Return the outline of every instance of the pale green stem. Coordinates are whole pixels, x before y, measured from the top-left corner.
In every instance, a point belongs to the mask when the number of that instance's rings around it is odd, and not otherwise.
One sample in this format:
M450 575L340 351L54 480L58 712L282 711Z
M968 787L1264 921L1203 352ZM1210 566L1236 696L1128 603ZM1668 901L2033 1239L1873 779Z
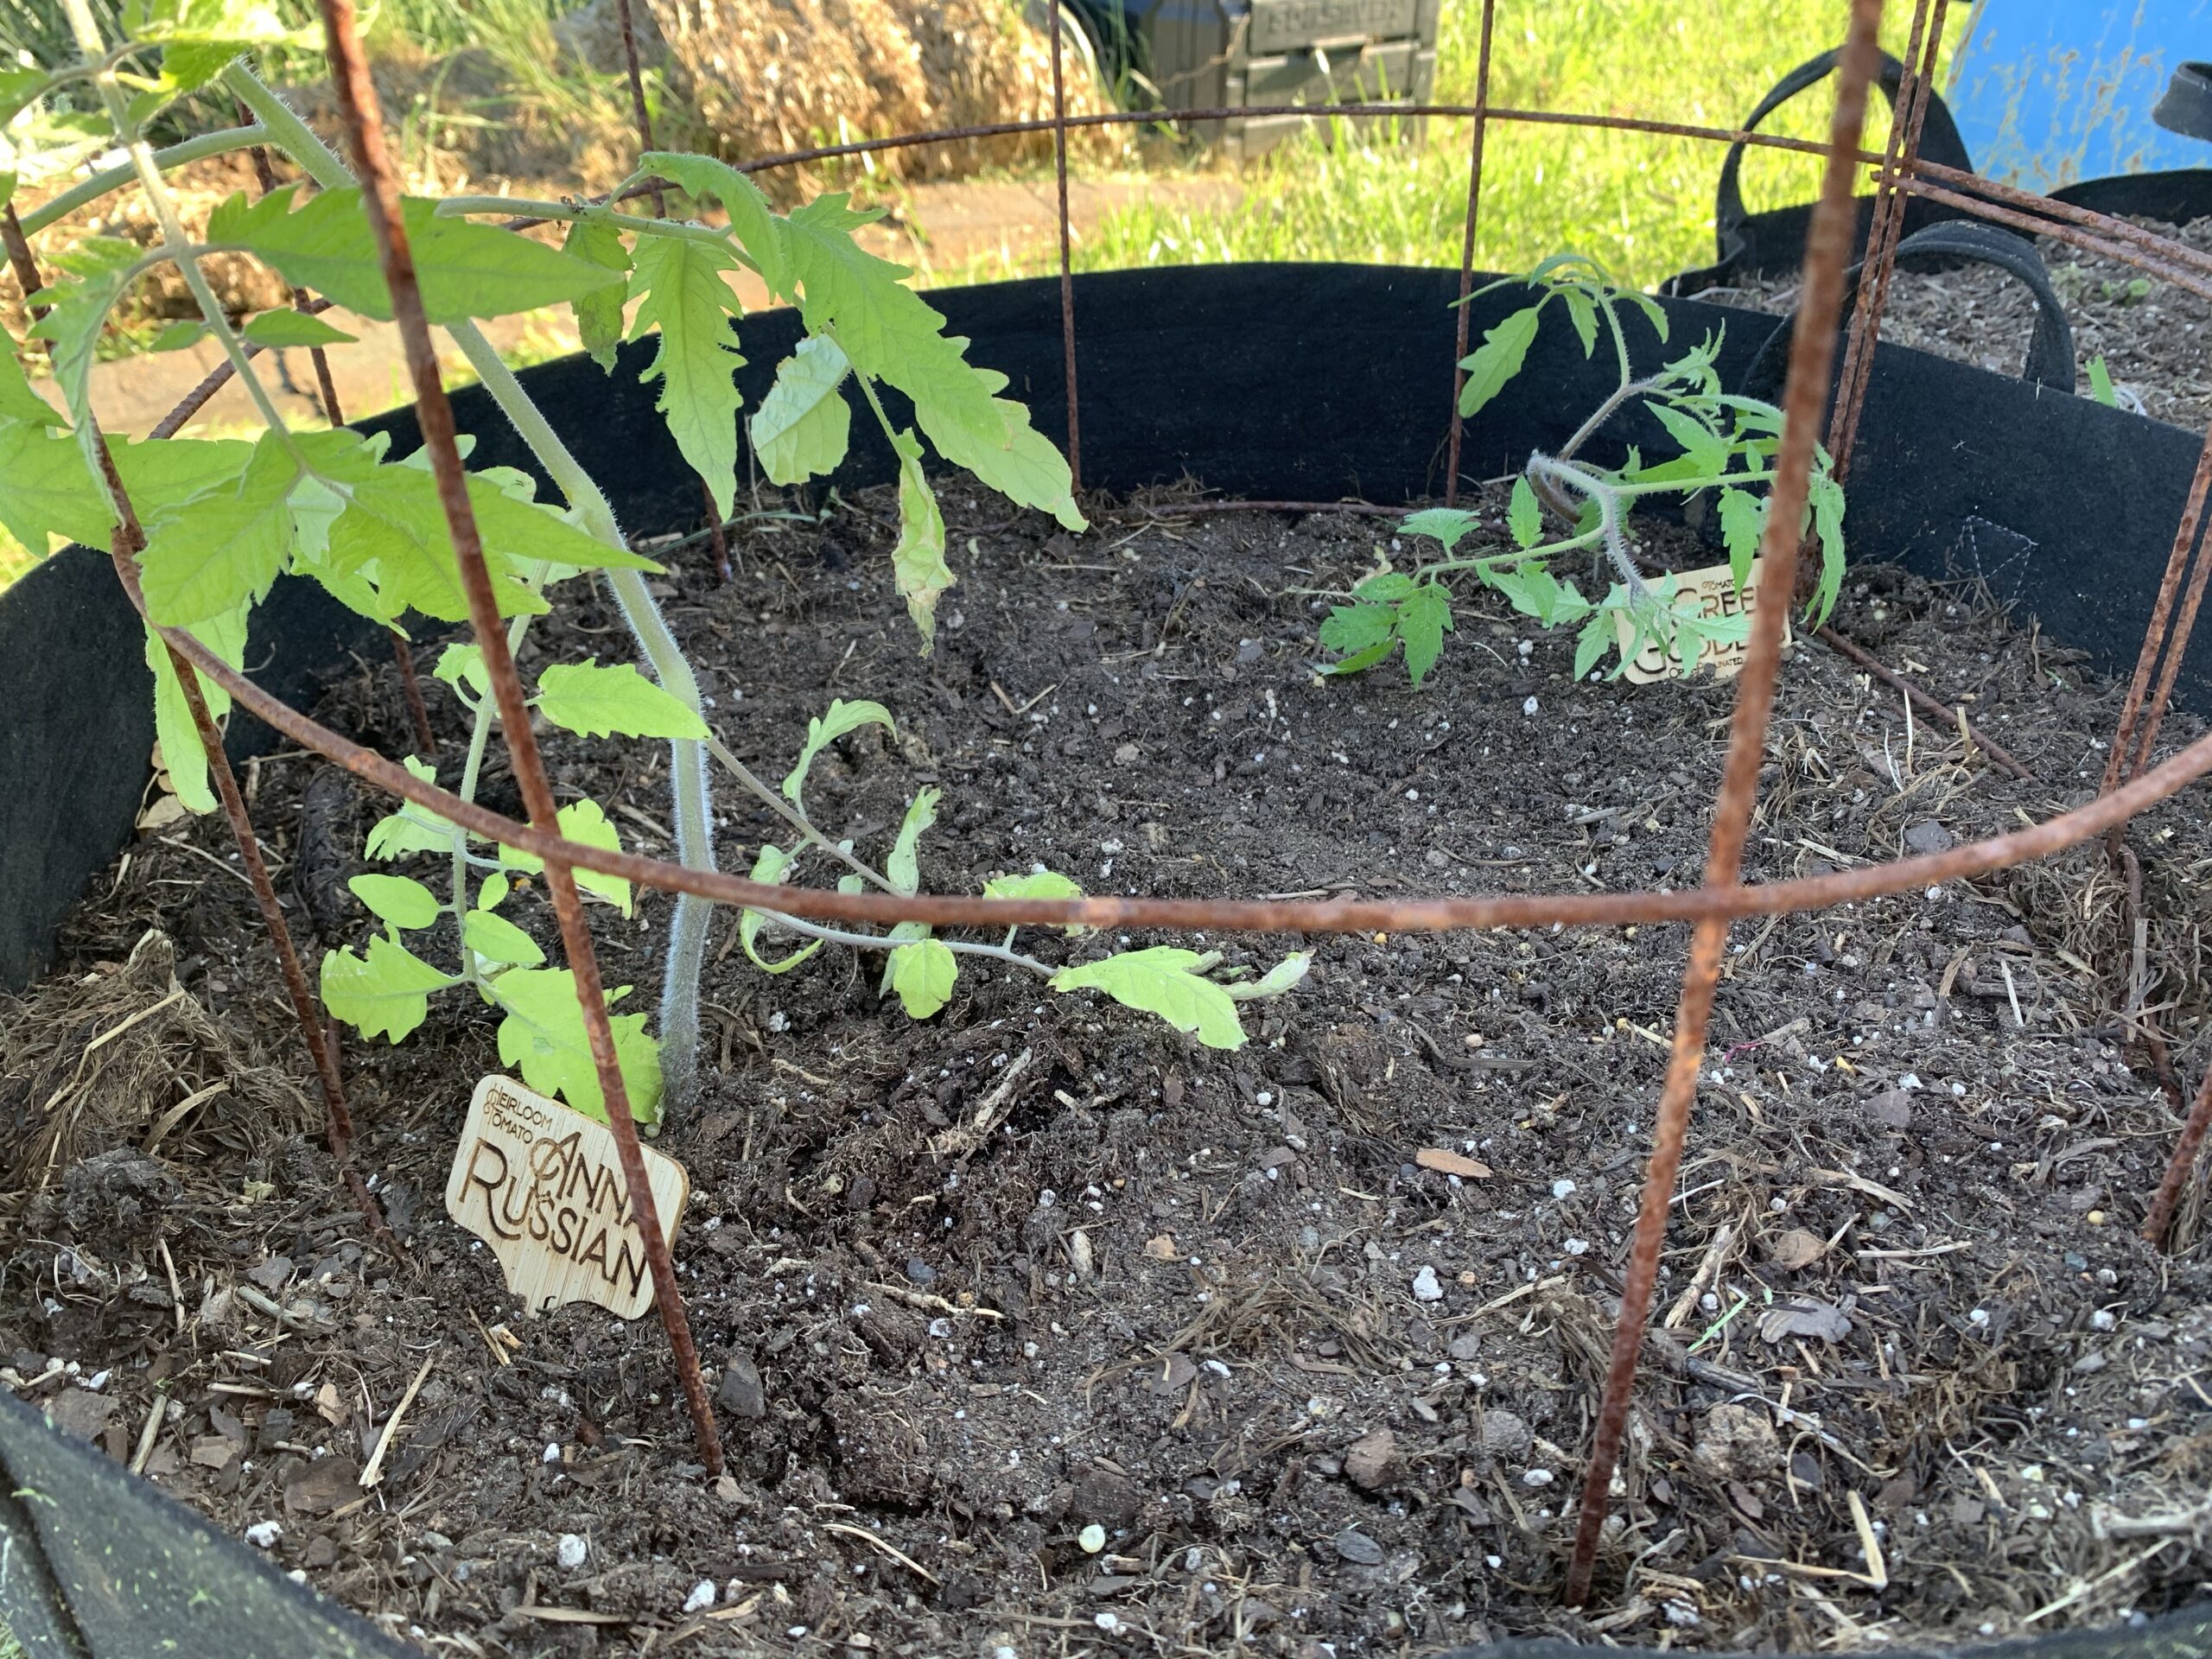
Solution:
M829 836L779 795L746 766L717 738L710 735L706 743L709 754L733 773L741 785L809 842L840 861L885 892L896 891L887 879Z
M132 181L137 175L135 163L126 162L96 174L23 216L22 227L27 235L35 235L73 212ZM257 124L201 135L153 152L154 163L165 173L195 162L233 152L269 141L268 128Z
M453 841L451 907L455 921L463 973L472 985L479 982L474 954L465 939L466 918L471 902L467 873L469 860L467 832L455 825ZM474 802L496 710L494 699L487 696L479 701L474 711L470 741L457 792L464 801ZM523 613L510 620L507 641L510 656L518 651L531 617ZM531 592L537 592L543 584L542 575L531 581Z
M804 937L858 949L892 950L915 941L849 931L791 918L778 912L762 910L760 913L773 923ZM1048 978L1059 971L1036 959L1004 947L965 941L943 939L938 941L953 953L982 957L1004 962Z
M463 321L449 327L449 333L487 391L567 500L583 530L612 548L627 550L610 505L474 323ZM696 1088L699 987L712 912L711 901L687 893L677 896L672 910L660 1019L664 1094L677 1109L688 1103ZM606 571L607 585L661 686L703 719L703 706L693 671L636 569ZM224 82L275 135L277 143L324 188L345 188L355 182L342 161L272 92L240 63L225 71ZM672 813L679 860L688 869L715 869L712 817L704 750L696 740L675 740L671 744Z

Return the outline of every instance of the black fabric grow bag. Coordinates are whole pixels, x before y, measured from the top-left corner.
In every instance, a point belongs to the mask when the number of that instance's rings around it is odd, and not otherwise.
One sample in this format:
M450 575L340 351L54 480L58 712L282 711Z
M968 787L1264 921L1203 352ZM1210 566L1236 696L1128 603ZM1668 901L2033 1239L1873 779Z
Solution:
M1452 381L1453 272L1367 266L1245 266L1090 275L1076 280L1087 481L1116 490L1192 477L1232 497L1406 502L1439 492ZM1896 559L1931 577L1974 576L2109 672L2131 664L2196 459L2196 435L2044 387L1886 345L1878 353L1849 496L1854 557ZM0 1611L35 1656L394 1652L372 1628L285 1584L263 1562L89 1448L62 1440L14 1401L0 1401L0 1467L16 1499L0 1504ZM73 548L47 561L0 599L0 982L23 985L48 958L55 925L129 837L153 736L140 631L102 554ZM529 370L523 378L634 532L677 530L696 517L696 491L636 373L649 346L629 346L611 377L580 358ZM1058 283L1044 281L935 292L931 298L1056 441L1065 438ZM1560 443L1609 385L1606 362L1586 360L1567 328L1541 334L1516 388L1469 423L1463 475L1494 477ZM378 643L315 589L284 581L257 617L247 659L259 682L302 707ZM2212 1649L2212 1614L2030 1643L2037 1654L2193 1659ZM1724 329L1723 379L1741 385L1774 325L1766 319L1687 301L1667 302L1675 346ZM798 334L795 315L777 310L742 323L746 405L756 406ZM478 435L475 464L531 465L482 391L455 397L461 427ZM849 489L894 476L888 447L856 423L855 450L834 482ZM2212 647L2199 640L2178 683L2183 704L2212 713ZM1664 435L1640 411L1618 421L1599 444L1660 446ZM411 413L371 421L404 454L416 444ZM236 719L227 745L242 755L267 743L259 722ZM1522 302L1503 289L1478 303L1478 331ZM1541 1643L1490 1650L1541 1659L1578 1650ZM1641 319L1630 319L1639 362L1662 350ZM198 1591L223 1603L221 1618L188 1604Z

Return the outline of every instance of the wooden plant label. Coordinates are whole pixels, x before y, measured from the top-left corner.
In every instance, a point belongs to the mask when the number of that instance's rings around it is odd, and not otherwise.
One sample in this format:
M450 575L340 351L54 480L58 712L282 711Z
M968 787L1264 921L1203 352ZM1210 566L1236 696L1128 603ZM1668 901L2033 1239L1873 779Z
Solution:
M474 1091L445 1194L449 1217L488 1243L502 1266L506 1283L532 1315L580 1299L599 1304L623 1319L636 1319L650 1306L654 1295L641 1230L634 1220L613 1135L606 1126L501 1076L485 1076ZM682 1165L663 1154L640 1147L664 1237L671 1243L688 1195L688 1177Z
M1695 596L1698 613L1707 618L1755 614L1765 566L1763 559L1754 561L1749 581L1740 594L1735 587L1730 566L1723 565L1675 574L1676 604L1686 595ZM1656 640L1649 639L1624 670L1624 677L1633 683L1644 683L1682 675L1679 641L1663 652ZM1718 679L1732 678L1741 671L1748 653L1748 643L1723 644L1704 639L1692 672L1710 666ZM1633 628L1627 616L1616 614L1616 627L1624 652L1633 643ZM1791 642L1790 621L1785 613L1783 644L1786 648Z

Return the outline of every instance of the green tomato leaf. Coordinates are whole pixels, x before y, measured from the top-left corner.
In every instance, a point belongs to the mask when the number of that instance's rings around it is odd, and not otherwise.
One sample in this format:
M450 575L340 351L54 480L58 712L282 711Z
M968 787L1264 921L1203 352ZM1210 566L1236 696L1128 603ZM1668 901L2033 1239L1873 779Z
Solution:
M371 830L365 846L365 857L380 861L392 861L418 852L452 852L458 828L449 821L410 802L378 822ZM410 755L402 757L402 764L410 774L424 783L436 782L434 766Z
M585 798L558 810L556 824L566 839L605 850L621 851L619 834L595 802ZM571 871L579 887L608 899L626 917L632 913L631 887L627 879L574 866ZM535 855L503 843L499 849L499 862L505 868L534 874L543 870L543 861Z
M1440 654L1443 634L1453 627L1449 590L1440 583L1427 583L1418 588L1398 605L1397 632L1405 643L1406 661L1412 683L1416 689L1422 684Z
M1611 610L1602 607L1592 612L1579 636L1573 677L1578 682L1585 680L1604 658L1608 648L1617 643Z
M1161 946L1129 951L1057 973L1050 982L1052 988L1063 993L1083 988L1100 989L1125 1006L1156 1014L1178 1030L1193 1033L1207 1046L1233 1051L1246 1041L1233 1000L1225 988L1191 970L1202 959L1198 953L1182 948Z
M41 427L60 424L65 417L31 387L11 338L0 334L0 422L21 422Z
M470 644L448 644L442 651L433 671L434 677L460 690L464 688L480 701L493 696L487 672L484 668L480 646Z
M888 979L908 1016L918 1020L930 1018L943 1009L949 1001L957 979L957 962L953 953L941 940L929 938L893 947L889 955Z
M470 911L464 918L463 939L467 947L489 963L537 969L546 961L543 949L515 924L482 906Z
M2091 357L2085 365L2093 399L2108 407L2119 407L2119 398L2105 357L2100 353Z
M429 995L454 982L448 976L385 936L372 938L365 957L346 950L326 954L321 968L321 1000L333 1016L370 1039L382 1034L394 1046L420 1026L427 1016Z
M1720 529L1728 556L1734 585L1739 592L1746 586L1764 531L1767 501L1740 489L1727 488L1720 491L1718 505Z
M366 874L351 877L346 885L359 900L378 918L402 930L419 930L433 925L441 911L436 895L421 882L404 877Z
M105 491L96 485L75 437L55 434L35 423L12 421L0 424L0 524L36 557L47 554L50 534L98 549L107 547L115 520Z
M985 897L1004 899L1071 899L1084 897L1083 889L1073 880L1051 871L1039 868L1027 874L989 877L984 884ZM1068 937L1077 937L1090 930L1081 925L1070 925L1063 930Z
M436 213L435 201L410 198L403 202L403 216L429 321L438 324L510 315L576 299L620 284L621 273L507 231ZM218 206L210 215L207 240L243 245L297 287L310 289L366 318L391 321L391 301L358 186L321 192L294 211L297 186L285 186L251 203L241 191Z
M1662 343L1666 343L1669 338L1669 319L1666 312L1651 296L1636 291L1624 289L1620 291L1622 297L1638 306L1642 310Z
M152 353L162 353L188 348L207 334L207 325L199 321L178 321L167 326L147 349Z
M1565 287L1560 289L1560 297L1566 305L1573 325L1587 358L1593 353L1599 335L1599 321L1596 303L1589 295L1578 287Z
M633 664L626 663L601 667L594 661L582 664L556 664L542 671L536 705L546 718L565 729L589 738L610 734L703 741L709 734L702 719L670 692L642 677Z
M130 39L165 44L177 42L228 46L236 48L277 45L320 50L323 42L321 29L293 27L285 19L283 8L270 0L130 0L124 11L124 31Z
M1459 365L1468 373L1461 391L1460 414L1470 417L1495 398L1521 371L1538 331L1541 302L1512 313L1485 332L1483 345Z
M763 912L748 908L741 911L739 936L741 947L752 963L771 975L783 974L801 964L820 949L823 941L817 939L807 942L784 958L772 962L761 956L757 948L758 935L772 918ZM767 843L761 848L749 876L754 881L780 885L796 854Z
M488 912L496 910L510 893L510 882L504 874L495 872L485 880L479 891L476 905L478 909Z
M1249 984L1228 983L1222 988L1233 1001L1243 1001L1280 996L1293 989L1307 976L1314 953L1310 950L1288 955L1260 980Z
M619 230L603 215L588 211L587 216L570 224L562 250L572 257L623 275L624 284L595 289L570 302L582 347L603 371L611 372L624 330L624 308L631 257Z
M245 338L267 348L312 347L355 342L359 337L339 329L315 315L290 308L265 311L251 319L242 330Z
M731 231L754 263L770 290L790 299L788 262L785 255L783 222L772 213L764 194L747 176L720 160L694 154L649 151L640 156L639 167L672 181L694 198L710 197L721 202L729 219Z
M89 236L66 251L52 256L51 263L68 277L32 296L29 304L52 308L28 330L30 336L53 342L52 364L54 377L65 392L73 424L82 426L92 414L89 400L89 377L98 341L110 310L124 292L143 256L136 243L107 236Z
M957 582L945 557L946 534L942 512L920 465L921 446L911 432L894 435L893 444L900 457L899 504L901 532L892 554L895 584L922 639L922 655L928 656L933 645L936 607L939 595Z
M1334 607L1319 628L1319 641L1325 649L1339 652L1357 652L1387 645L1395 636L1395 611L1389 606L1377 604L1359 604Z
M1381 642L1325 666L1321 671L1332 676L1348 676L1361 672L1382 661L1394 648L1397 641L1395 633Z
M148 613L156 622L181 627L262 600L283 568L291 546L293 522L288 499L300 475L299 463L276 433L264 433L236 484L202 493L147 522L147 544L138 556Z
M1542 539L1541 510L1532 486L1525 474L1515 477L1508 513L1508 528L1516 544L1523 550L1535 548Z
M219 803L208 779L206 755L181 682L165 642L149 629L145 631L145 659L154 676L156 735L174 790L188 810L202 814L213 811ZM247 612L243 607L226 616L206 619L191 632L232 668L242 668L246 646ZM188 664L185 671L194 674L211 717L219 721L231 707L230 695Z
M1354 592L1358 598L1368 601L1394 603L1403 599L1414 592L1417 584L1414 577L1403 572L1386 570L1365 579L1355 586Z
M642 383L661 382L657 405L687 463L706 480L719 513L727 518L733 509L740 393L734 381L734 371L744 365L731 319L742 310L725 275L740 268L728 248L692 239L649 236L639 238L629 294L641 301L632 321L630 337L637 340L656 325L659 331L658 351L639 378Z
M516 967L489 982L488 993L505 1013L496 1037L502 1063L519 1067L525 1084L542 1093L559 1096L571 1107L603 1122L608 1117L570 970ZM610 1015L617 1064L633 1119L648 1128L658 1121L662 1077L658 1046L644 1032L645 1014ZM631 988L624 986L607 992L604 1000L610 1007Z
M1400 528L1402 532L1431 537L1440 543L1448 556L1464 537L1479 526L1479 515L1465 510L1454 508L1432 508L1413 513L1402 521Z
M934 825L941 791L934 786L925 786L919 791L905 814L884 871L894 891L909 896L919 890L918 846L920 835Z
M1007 385L1005 375L966 362L967 340L944 335L945 319L899 280L909 272L860 249L851 233L880 214L853 213L843 193L829 193L793 213L785 225L785 242L808 333L833 333L856 372L894 386L912 400L918 428L943 457L1020 505L1043 508L1071 531L1088 527L1072 499L1069 466L1050 442L1032 429L1022 405L995 395Z
M867 700L852 702L835 698L823 715L810 719L807 738L791 772L782 781L782 793L795 805L803 805L802 791L812 762L823 749L839 737L864 725L879 724L896 736L895 725L887 709L880 703Z
M838 390L849 365L834 340L809 336L779 367L774 385L750 423L751 441L764 473L777 485L788 486L832 471L843 459L849 443L850 408Z
M1714 477L1726 471L1729 461L1729 446L1726 438L1689 410L1679 404L1655 399L1646 399L1645 407L1666 429L1684 452L1680 460L1688 469L1688 477ZM1647 480L1658 475L1656 470L1644 475Z
M1844 527L1845 496L1843 488L1823 465L1811 479L1810 505L1814 524L1820 539L1821 572L1807 611L1809 625L1818 628L1827 620L1840 594L1846 567Z

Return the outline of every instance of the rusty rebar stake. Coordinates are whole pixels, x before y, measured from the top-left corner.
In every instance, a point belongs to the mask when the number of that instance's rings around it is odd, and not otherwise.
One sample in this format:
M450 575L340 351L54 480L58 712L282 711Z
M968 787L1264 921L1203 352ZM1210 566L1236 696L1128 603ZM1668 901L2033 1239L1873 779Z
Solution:
M1067 118L1063 68L1063 25L1060 0L1044 0L1048 10L1053 105L1052 126L1056 170L1060 290L1067 432L1067 453L1071 493L1079 495L1082 488L1075 313L1071 270L1071 230L1067 155Z
M1777 592L1794 588L1815 442L1833 369L1843 275L1853 240L1853 155L1859 145L1868 91L1876 65L1882 0L1853 0L1850 32L1840 61L1822 190L1807 236L1803 296L1795 324L1783 399L1783 419L1761 551ZM1565 1588L1566 1603L1579 1607L1588 1599L1681 1156L1730 925L1718 917L1701 920L1694 930L1601 1404L1586 1473ZM1738 693L1702 886L1710 890L1738 887L1778 676L1785 607L1757 610Z
M1475 103L1469 143L1469 179L1456 310L1455 337L1444 501L1447 507L1457 505L1465 419L1459 409L1467 372L1460 365L1468 355L1470 335L1470 306L1484 163L1496 0L1484 0L1480 28Z
M458 448L453 410L444 391L400 209L400 193L384 137L376 92L359 43L352 0L320 0L332 77L415 389L419 425L453 542L474 632L500 715L513 772L534 826L568 846L558 832L555 801L499 613ZM723 1452L641 1150L614 1045L592 940L569 861L557 852L544 861L546 884L556 910L609 1122L654 1283L655 1297L694 1426L700 1457L710 1476L723 1472Z

